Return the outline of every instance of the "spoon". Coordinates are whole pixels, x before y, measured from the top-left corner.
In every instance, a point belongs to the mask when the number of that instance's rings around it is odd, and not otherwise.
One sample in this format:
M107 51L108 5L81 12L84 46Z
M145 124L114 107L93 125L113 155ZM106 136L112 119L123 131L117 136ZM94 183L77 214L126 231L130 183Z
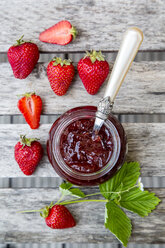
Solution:
M104 122L108 117L112 110L115 98L121 86L130 67L136 55L143 40L143 33L140 29L136 27L132 27L127 30L125 34L121 45L110 77L108 81L104 96L99 103L97 109L95 121L93 129L93 138L95 139L99 132Z

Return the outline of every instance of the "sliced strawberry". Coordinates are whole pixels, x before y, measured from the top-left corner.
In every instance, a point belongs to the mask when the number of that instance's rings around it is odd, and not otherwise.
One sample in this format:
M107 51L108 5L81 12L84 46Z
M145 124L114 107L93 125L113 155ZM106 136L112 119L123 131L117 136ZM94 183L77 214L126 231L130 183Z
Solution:
M73 38L75 38L77 34L77 33L76 29L72 26L70 22L66 20L65 20L58 22L58 23L51 27L39 34L41 35L39 37L40 41L41 41L49 43L57 44L61 45L65 45L71 42Z
M42 101L40 97L40 96L35 95L35 93L27 93L23 95L23 97L19 100L17 105L19 109L23 115L27 123L29 124L32 129L36 129L39 127L41 111L42 109Z

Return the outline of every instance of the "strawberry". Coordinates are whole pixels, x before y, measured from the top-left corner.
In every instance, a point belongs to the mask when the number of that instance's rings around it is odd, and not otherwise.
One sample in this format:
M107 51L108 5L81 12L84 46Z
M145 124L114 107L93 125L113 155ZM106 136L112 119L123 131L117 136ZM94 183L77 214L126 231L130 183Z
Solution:
M78 64L78 72L81 79L88 93L92 95L96 94L99 89L107 77L109 72L109 65L107 61L106 62L101 52L92 51L91 53L87 52L86 56L79 61Z
M32 175L35 170L43 155L43 149L41 145L38 141L35 141L38 139L32 138L31 139L25 138L27 137L22 135L20 136L20 140L15 146L15 159L17 162L20 168L25 175Z
M75 73L75 69L71 62L71 60L63 60L60 58L56 58L56 57L48 64L47 69L47 74L50 85L55 94L59 95L60 96L64 95L67 91L73 79Z
M8 60L11 66L15 77L21 79L25 79L32 71L37 63L37 62L39 58L39 51L37 45L31 42L27 42L23 41L23 35L18 41L17 39L17 44L14 45L9 48L8 51L7 56L8 54Z
M65 206L61 205L53 205L53 203L51 203L50 206L46 206L43 210L42 208L42 213L40 214L44 219L45 217L45 221L48 226L53 229L61 229L74 227L76 225L75 221L73 217L69 211Z
M40 33L39 37L40 41L54 44L65 45L69 43L74 39L76 38L77 33L76 29L72 26L70 22L66 20L62 20L64 21L61 21L51 27L47 29L41 33Z
M32 129L36 129L39 127L41 111L42 109L42 101L40 97L40 96L35 95L35 93L26 93L22 95L23 97L19 100L17 105L19 109L23 115L26 121Z

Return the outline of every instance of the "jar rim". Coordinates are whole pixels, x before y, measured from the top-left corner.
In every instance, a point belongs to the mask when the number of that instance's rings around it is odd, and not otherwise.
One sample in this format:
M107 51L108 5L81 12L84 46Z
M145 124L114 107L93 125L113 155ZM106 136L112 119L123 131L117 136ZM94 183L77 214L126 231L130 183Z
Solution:
M60 141L61 135L68 125L69 125L79 119L88 118L95 118L95 112L97 112L93 109L88 109L88 110L83 108L79 109L77 108L72 112L68 111L63 115L63 119L60 122L53 135L52 142L53 145L52 150L53 156L54 158L61 170L63 170L67 175L77 179L84 180L90 180L97 179L103 176L109 172L115 165L119 157L121 149L121 144L119 135L117 130L113 123L108 119L107 119L103 125L105 125L109 130L112 136L114 147L111 158L110 159L104 167L99 170L95 172L89 173L84 173L74 170L67 165L61 155L59 147L60 147Z

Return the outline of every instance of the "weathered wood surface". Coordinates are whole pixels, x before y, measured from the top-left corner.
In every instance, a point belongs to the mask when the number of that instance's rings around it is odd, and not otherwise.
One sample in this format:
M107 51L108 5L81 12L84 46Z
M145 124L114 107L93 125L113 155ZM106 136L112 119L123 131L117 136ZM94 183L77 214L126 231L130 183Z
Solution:
M60 114L71 108L83 105L97 105L100 99L103 97L107 82L105 82L97 94L92 96L87 93L77 73L66 95L60 96L55 95L50 86L46 73L46 69L47 63L37 65L32 74L24 80L21 80L14 78L12 71L8 63L2 63L0 66L0 83L1 87L0 102L0 114L12 114L20 114L20 113L17 107L18 95L26 92L33 91L40 95L43 101L43 114ZM164 99L165 95L165 85L164 81L165 77L165 62L141 62L139 63L133 63L133 64L121 88L115 101L114 108L114 113L165 113L165 103Z
M16 213L16 211L31 209L38 209L48 204L52 201L59 199L59 191L57 188L51 189L50 188L44 189L36 189L0 189L0 199L1 205L0 218L1 222L0 235L0 242L32 242L42 243L46 242L50 243L55 242L81 242L85 243L114 242L118 242L108 230L104 228L104 203L91 203L93 204L85 203L69 205L67 206L73 215L77 223L76 227L69 229L57 230L53 230L47 227L43 219L39 215L38 213L28 213L24 214ZM165 234L164 236L165 228L165 189L152 189L162 201L155 211L146 218L142 218L134 214L129 213L129 217L132 219L133 229L133 233L130 242L143 243L165 243ZM97 192L97 188L93 189L91 188L82 190L87 193Z
M131 124L124 124L128 140L128 144L129 150L127 157L127 161L139 161L141 164L141 168L142 176L165 176L165 168L164 164L165 158L165 128L164 123L157 123L153 124L149 123L144 124L136 123L138 124L133 123ZM48 160L46 153L46 141L48 137L48 133L51 126L50 124L45 124L40 126L39 130L30 130L29 126L25 124L17 124L19 125L11 124L6 125L0 125L0 140L1 138L0 147L0 152L1 156L0 163L0 177L25 177L23 173L20 170L17 164L14 159L14 146L19 139L19 134L26 134L31 137L35 137L40 138L40 142L44 145L45 154L41 162L36 171L32 176L35 177L55 177L57 176Z
M144 41L141 47L142 50L154 49L165 49L165 31L164 27L165 19L165 9L164 0L151 0L147 1L141 0L137 1L129 0L125 1L121 0L95 0L85 1L71 0L67 1L63 0L49 1L47 2L39 0L35 1L29 0L24 1L16 0L7 0L9 1L1 0L0 5L1 12L0 19L1 26L0 27L0 51L6 52L10 45L24 33L26 39L29 39L37 43L41 51L63 51L67 52L72 51L83 51L89 49L93 49L109 51L118 50L122 37L123 32L130 26L138 26L144 31ZM39 33L63 19L69 20L79 30L79 35L74 42L66 46L61 46L43 43L39 41Z

